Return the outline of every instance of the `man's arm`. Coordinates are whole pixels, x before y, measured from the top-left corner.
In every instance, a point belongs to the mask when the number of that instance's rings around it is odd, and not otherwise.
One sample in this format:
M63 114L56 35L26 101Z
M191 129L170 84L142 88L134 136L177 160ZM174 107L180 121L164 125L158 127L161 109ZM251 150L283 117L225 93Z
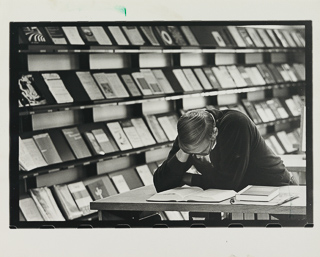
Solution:
M191 177L185 172L191 167L191 163L187 160L189 160L189 155L183 152L179 147L178 143L178 139L176 139L170 152L167 158L155 172L153 178L154 184L157 191L158 192L162 191L181 186L185 184L191 185Z

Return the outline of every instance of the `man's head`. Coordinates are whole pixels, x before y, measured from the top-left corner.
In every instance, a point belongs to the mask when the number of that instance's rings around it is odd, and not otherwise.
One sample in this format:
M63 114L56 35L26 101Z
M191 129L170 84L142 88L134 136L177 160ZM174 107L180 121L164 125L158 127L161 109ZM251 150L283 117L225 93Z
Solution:
M214 146L216 141L216 137L218 133L215 120L212 114L206 111L202 110L193 110L189 111L180 117L177 127L178 131L179 147L185 152L190 154L207 155L211 150Z

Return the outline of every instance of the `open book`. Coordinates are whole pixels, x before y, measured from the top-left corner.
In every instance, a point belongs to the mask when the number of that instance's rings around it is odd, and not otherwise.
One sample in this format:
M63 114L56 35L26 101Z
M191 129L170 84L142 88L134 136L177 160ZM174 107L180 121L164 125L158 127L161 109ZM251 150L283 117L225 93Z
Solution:
M179 187L161 192L154 195L146 200L149 201L162 202L162 201L166 202L170 201L175 202L181 202L185 201L194 202L220 202L235 196L236 192L232 190L210 189L204 190L199 187L189 187L185 186L183 187Z

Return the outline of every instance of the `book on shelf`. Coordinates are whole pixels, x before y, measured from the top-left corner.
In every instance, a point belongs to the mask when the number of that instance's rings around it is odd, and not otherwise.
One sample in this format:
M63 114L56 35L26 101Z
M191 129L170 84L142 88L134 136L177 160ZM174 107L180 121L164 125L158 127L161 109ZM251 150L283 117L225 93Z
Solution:
M154 137L158 143L167 142L168 140L168 139L160 125L155 115L146 115L145 118L150 129Z
M71 45L83 45L85 44L80 35L78 30L76 26L62 26L62 29Z
M237 27L237 29L239 33L246 45L246 47L255 47L255 45L250 36L245 27Z
M28 43L33 44L46 44L47 42L47 40L44 34L39 27L33 26L29 26L31 27L22 27L22 33L26 39Z
M122 98L129 97L129 95L121 81L117 73L105 73L105 76L109 82L109 84L112 89L112 90L116 96L117 97Z
M238 27L232 26L227 26L228 31L229 31L233 38L236 43L237 46L240 47L246 47L246 43L245 42L241 36L237 28Z
M230 75L226 67L227 66L219 66L217 67L213 67L211 68L215 76L219 82L219 83L223 89L228 88L235 88L237 87L234 81Z
M284 81L287 82L291 82L291 79L286 69L283 68L282 64L275 64L275 66L278 71L281 75Z
M114 147L114 146L111 141L111 138L107 135L103 129L95 129L90 132L94 135L94 136L99 145L105 154L117 151L118 149Z
M225 42L227 46L227 47L231 47L234 48L238 46L233 36L230 31L227 27L228 26L220 26L220 31L221 35Z
M265 142L269 149L271 149L274 154L278 154L277 150L274 146L270 139L270 138L265 136L264 139Z
M237 67L237 68L240 73L242 77L245 81L248 87L249 86L253 86L254 84L251 79L249 75L244 67L245 66L240 66L242 65L238 66Z
M128 139L120 125L119 122L115 121L116 122L108 122L107 125L108 128L121 151L132 149L132 147Z
M280 144L276 137L274 135L270 135L269 138L270 141L273 147L274 150L275 148L275 153L279 155L281 155L285 154L285 150L283 148Z
M290 32L287 30L282 30L282 33L283 35L290 47L297 47L296 43L295 42L291 36Z
M249 116L253 121L256 124L262 123L262 121L256 110L253 105L250 101L246 99L242 99L242 102L246 110L249 115Z
M156 46L160 46L160 44L155 35L153 30L152 26L140 26L140 28L143 33L148 40L151 45Z
M271 64L267 64L267 66L271 72L274 78L277 83L283 83L284 81L284 80L278 69L276 68L274 64L270 63Z
M107 76L106 73L102 72L100 73L94 73L93 76L105 97L108 99L116 98L117 97L111 86Z
M260 48L265 47L265 45L258 34L255 28L247 27L246 29L248 33L255 45L255 46Z
M242 201L237 200L231 201L232 204L241 205L262 205L271 206L280 205L295 199L299 197L298 195L286 193L280 193L280 194L271 200L269 201L246 201L242 200Z
M282 104L279 100L278 98L272 98L273 102L273 105L275 105L275 107L280 115L282 119L290 118L289 117L289 115L285 108L284 108Z
M144 145L145 146L157 144L153 137L147 126L142 118L132 118L131 121L136 130L140 137Z
M92 132L89 132L87 131L83 133L84 138L91 151L92 154L95 155L104 155L105 153L102 149L100 145L96 139Z
M298 139L293 131L286 133L289 141L293 150L293 151L297 151L298 149L299 141L299 137Z
M99 180L101 180L102 181L104 185L104 189L108 190L107 191L107 193L103 191L102 194L103 197L107 197L105 195L111 196L114 195L118 194L117 190L116 189L112 183L108 175L102 175L104 176L94 177L90 177L83 180L84 185L86 186L95 182ZM88 189L91 194L89 187ZM95 199L94 196L93 199ZM94 190L95 192L95 189Z
M272 29L266 29L266 31L268 35L272 41L272 43L273 43L275 47L281 47L281 45L277 38L276 37Z
M105 98L94 80L90 72L85 72L77 71L76 74L86 92L91 100L98 100L105 99Z
M285 99L284 101L289 110L292 115L296 117L301 115L301 106L296 104L294 100L291 98L287 98L289 99Z
M260 201L267 202L278 196L280 191L278 187L266 186L252 185L248 185L243 189L237 193L236 192L235 199L235 200L240 201Z
M211 33L214 39L219 47L225 47L227 46L222 36L219 31L211 31Z
M272 109L270 107L266 102L267 101L261 101L259 102L261 106L264 110L266 114L270 121L275 121L277 118L274 113Z
M169 117L165 115L157 118L159 123L161 126L166 135L170 141L174 141L176 138L178 134L177 135L177 130L174 126L173 128L171 121L170 123Z
M69 190L75 201L79 209L82 213L82 215L89 215L89 214L97 212L97 210L90 210L90 202L92 202L93 201L86 188L82 181L78 181L80 182L71 183L67 185Z
M153 185L153 176L147 164L142 165L138 166L135 168L140 178L145 186L149 185Z
M68 43L64 34L64 33L60 27L56 26L48 26L50 27L45 27L45 29L47 32L47 33L51 39L54 44L63 45L69 44Z
M171 114L167 115L169 121L172 127L175 131L177 130L177 126L178 120L179 119L177 115L174 113L175 114Z
M219 27L215 26L202 26L192 25L194 26L190 26L190 28L193 33L193 34L201 46L208 46L215 47L219 47L219 44L220 43L222 45L226 45L220 33ZM217 41L218 39L219 41L219 43Z
M244 87L248 86L246 82L242 76L236 65L228 65L226 67L228 71L235 83L237 87Z
M132 78L130 74L123 74L119 76L123 79L124 84L131 95L131 96L135 97L136 96L141 96L141 93L138 88L136 84Z
M28 196L22 199L19 199L19 207L26 221L44 221L34 201L31 197Z
M213 87L212 86L208 79L204 73L204 71L200 68L194 68L193 70L195 74L200 82L202 87L206 90L212 90Z
M79 31L79 32L82 37L84 41L85 42L89 44L97 44L97 42L98 44L97 39L96 39L94 34L89 26L80 26Z
M211 68L207 67L205 67L201 69L204 71L204 72L209 81L214 89L222 89L222 87L215 76Z
M202 188L193 186L192 187L184 186L183 187L179 187L171 189L158 193L157 193L150 197L147 201L162 202L221 202L231 198L235 196L236 192L232 190L213 189L209 189L203 190Z
M130 189L127 183L122 174L112 176L111 174L109 175L116 188L119 193L122 193L130 191Z
M180 212L178 211L164 211L164 213L167 219L171 221L179 221L184 220L184 218Z
M286 63L284 63L283 65L282 63L282 68L286 71L289 76L291 81L293 82L297 82L298 80L297 75L296 77L295 73L290 65Z
M47 187L41 187L39 188L34 188L29 190L30 194L34 201L44 220L45 221L65 221L65 219L62 214L56 203L56 202L51 192L51 190Z
M159 38L161 39L163 44L166 45L170 45L168 46L174 45L175 45L175 44L166 26L155 26L155 30L158 34Z
M189 45L194 46L199 46L199 44L197 40L190 29L190 27L188 26L180 26L181 30L189 44Z
M296 150L293 146L293 142L290 141L290 139L285 131L280 131L276 133L276 135L284 149L285 149L286 153L291 153L295 151Z
M244 70L245 72L248 76L250 80L251 81L252 81L253 86L261 85L259 80L256 76L256 74L252 71L251 67L244 67Z
M58 104L61 103L69 103L74 101L70 94L66 88L64 84L59 75L60 74L54 73L43 73L42 76L44 79L51 93Z
M143 75L145 79L145 80L148 84L150 89L151 89L153 94L163 94L164 92L162 88L159 84L156 78L151 70L152 69L140 69L140 71Z
M186 46L187 44L186 40L184 39L183 35L179 29L179 27L177 26L167 26L167 29L170 34L172 37L176 45L181 46Z
M163 90L166 94L174 93L174 91L170 83L161 69L152 69L152 72L158 82Z
M261 28L257 28L256 31L257 31L259 35L266 47L270 47L270 48L274 47L274 45L272 41L267 33L265 29Z
M145 146L144 145L136 129L132 123L130 119L125 120L119 121L123 130L130 142L133 148L137 148Z
M144 96L153 95L153 91L151 89L144 76L141 72L133 72L132 75L137 85L141 92Z
M49 165L51 164L58 163L62 162L62 161L53 143L49 134L47 133L42 133L40 134L34 135L33 138L41 153L45 160Z
M61 209L67 220L72 220L78 218L82 216L82 213L77 206L69 190L67 185L63 184L65 185L53 185L53 192L56 197L57 200L61 207Z
M279 29L273 29L273 30L275 34L275 35L281 44L283 48L284 46L285 48L290 47L283 34L281 30Z
M291 31L290 34L293 39L295 43L298 47L304 47L304 43L299 39L297 31Z
M253 104L256 110L256 111L261 119L263 123L264 122L269 122L270 120L264 109L260 103L261 102L254 102Z
M294 65L294 63L289 65L288 63L290 71L292 72L297 79L297 81L303 81L303 78L300 73L296 68Z
M112 42L107 34L103 28L104 27L98 26L91 26L89 27L95 38L99 45L112 45Z
M102 179L98 179L98 180L93 181L89 183L86 185L88 189L89 192L94 200L97 200L102 199L109 196L109 194L105 185Z
M267 83L271 84L276 83L276 82L271 72L265 64L258 64L256 65L261 74L266 82Z
M173 69L172 71L178 81L184 92L190 92L194 91L193 87L190 84L182 70L183 69Z
M256 79L257 84L260 85L265 85L266 83L265 79L264 78L257 67L256 66L252 66L251 68L250 66L250 70L251 70L253 75Z
M303 81L305 81L305 68L304 64L300 63L295 63L294 62L293 67L299 75L300 79Z
M145 41L139 31L138 27L134 26L122 26L122 29L125 34L127 37L131 45L144 45L145 43Z
M62 129L62 133L63 133L75 156L79 159L89 157L91 156L91 154L88 148L79 131L77 127L72 127L74 128L68 128Z
M118 45L129 45L129 43L123 33L120 27L118 26L108 26L108 28L113 37Z
M301 113L301 111L305 105L305 100L303 96L297 95L292 95L292 98L296 106L298 111Z
M295 32L295 33L297 36L302 45L302 47L305 47L305 38L303 34L298 31Z
M195 91L202 91L203 89L201 85L196 77L193 72L191 68L183 68L182 70L186 78L193 89Z
M29 171L36 168L40 167L47 166L47 164L44 158L36 144L33 138L31 138L21 139L19 136L19 163L23 168L25 171Z

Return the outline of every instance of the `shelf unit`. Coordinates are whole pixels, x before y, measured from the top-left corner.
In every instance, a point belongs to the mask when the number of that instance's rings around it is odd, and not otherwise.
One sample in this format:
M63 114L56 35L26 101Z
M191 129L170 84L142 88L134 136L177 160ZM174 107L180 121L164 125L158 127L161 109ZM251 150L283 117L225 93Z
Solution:
M179 110L203 107L209 104L216 105L239 103L241 99L258 100L272 97L287 96L294 94L305 95L306 81L279 83L248 87L217 90L203 90L203 92L175 93L146 97L133 97L121 99L113 99L27 107L18 107L17 82L20 73L25 72L94 71L105 71L116 72L120 70L137 71L141 68L194 68L207 66L231 65L236 64L247 65L259 63L273 63L300 62L305 63L305 48L264 48L192 46L135 46L49 45L26 45L18 43L18 29L22 26L79 26L91 24L102 26L114 25L118 26L125 25L174 25L183 23L167 22L113 23L102 22L96 23L57 22L53 23L17 23L11 24L11 97L11 111L14 123L20 125L12 127L11 133L14 137L12 146L18 146L17 136L35 131L54 129L86 123L104 122L117 119L140 117L147 114L155 114L169 112L179 113ZM68 183L111 172L110 168L102 168L111 165L113 170L117 170L164 159L172 145L172 141L146 147L87 158L50 165L27 172L19 172L18 161L18 154L11 154L11 176L11 181L18 185L19 194L25 194L31 187L50 186L56 183ZM272 122L257 124L261 133L266 134L299 126L300 118L296 117ZM200 22L191 23L186 22L182 25L204 24ZM209 22L210 26L221 25L221 23ZM226 23L222 25L239 25L231 23ZM73 174L64 178L65 173ZM254 24L238 24L250 26ZM265 25L271 27L278 24Z

